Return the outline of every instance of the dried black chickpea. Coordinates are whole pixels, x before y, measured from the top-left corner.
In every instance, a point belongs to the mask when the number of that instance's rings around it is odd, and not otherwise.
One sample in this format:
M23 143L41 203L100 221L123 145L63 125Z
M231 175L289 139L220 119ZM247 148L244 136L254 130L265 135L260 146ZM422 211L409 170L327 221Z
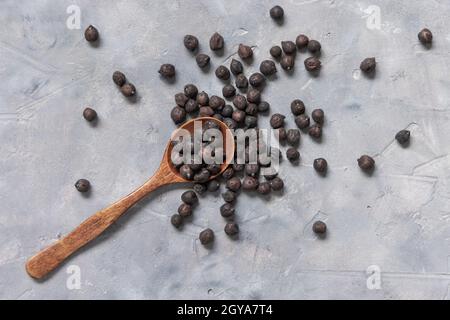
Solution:
M316 109L312 112L311 116L314 121L318 124L322 125L324 123L325 115L323 110L321 109Z
M360 168L364 171L369 172L373 171L375 167L375 160L371 157L367 155L362 155L358 160L358 164Z
M246 89L248 86L248 80L244 74L242 73L240 74L238 74L235 79L235 84L237 88L242 89Z
M126 82L126 77L123 73L119 71L115 71L113 74L113 81L117 86L122 87Z
M230 64L230 69L233 74L233 75L237 76L236 75L243 73L244 70L243 67L242 63L240 61L233 59L232 60Z
M229 80L230 76L230 72L227 67L226 67L222 65L218 67L215 72L216 77L222 80Z
M281 128L278 128L275 134L275 135L281 143L284 143L286 141L287 137L287 130L283 127L279 127Z
M228 117L227 117L223 119L223 121L227 126L228 128L232 129L236 129L237 127L237 123L232 119Z
M309 40L307 47L308 51L312 53L313 54L318 54L321 50L321 45L319 41L315 40Z
M323 174L326 173L328 166L328 164L326 160L322 158L319 158L314 160L313 165L314 169L319 173Z
M245 118L244 123L246 128L253 128L257 127L258 123L258 118L254 116L248 115Z
M373 58L367 58L362 61L360 65L360 69L365 73L369 74L374 72L376 68L376 59L372 57Z
M99 38L99 33L97 29L94 26L90 25L85 31L85 39L89 42L96 42Z
M204 167L204 164L200 163L196 164L191 164L189 165L194 172L197 172Z
M291 162L295 162L299 160L300 156L300 154L298 150L294 148L291 147L287 149L286 154L286 158Z
M209 103L209 96L206 92L202 91L197 96L196 100L199 105L203 106L207 106Z
M187 84L184 88L184 94L190 98L192 99L196 99L198 92L198 90L196 86L192 84Z
M220 208L220 212L222 217L229 219L229 218L233 218L235 214L235 209L232 203L224 203Z
M301 129L305 129L309 127L310 125L310 120L309 116L308 116L304 114L301 114L295 118L295 122L298 128Z
M236 89L233 85L229 84L228 84L224 86L222 90L222 95L226 98L230 98L234 97L236 93Z
M201 106L199 110L199 116L204 117L212 117L215 113L214 109L209 106Z
M261 94L259 90L252 88L248 90L247 95L247 100L249 103L253 103L258 104L261 102Z
M278 177L274 177L274 178L270 180L271 187L273 191L281 191L284 187L284 183L282 179Z
M298 99L295 99L291 104L291 110L294 116L298 116L302 114L304 114L306 109L304 104L302 100Z
M257 190L259 183L257 179L253 177L249 176L245 176L242 182L242 188L247 191L252 191Z
M292 55L283 55L282 59L281 57L280 65L282 68L283 69L287 71L291 71L294 67L295 63L295 57Z
M301 34L297 36L296 41L296 45L299 50L301 50L307 48L309 42L309 38L305 35L303 34Z
M194 172L190 165L185 164L180 167L179 172L182 177L187 180L192 180L194 176L195 173Z
M223 122L224 121L224 117L219 113L215 113L213 116L213 118L214 118L218 120Z
M218 175L221 170L221 168L220 164L218 164L212 163L214 164L210 164L206 165L206 169L212 174L210 175ZM218 129L215 127L211 127L208 129ZM212 120L211 122L215 124L214 120L213 122Z
M162 64L158 72L164 78L168 78L166 79L172 78L176 75L175 66L171 64Z
M312 230L313 228L313 232L319 235L324 235L326 233L327 229L327 227L325 223L321 221L316 221L313 225Z
M309 128L308 133L312 138L316 139L320 139L322 136L322 127L319 125L315 124Z
M421 30L418 35L419 40L423 45L427 46L431 45L433 39L433 35L431 31L429 29L425 28Z
M180 228L182 226L183 222L183 218L182 216L178 214L173 214L170 220L172 225L176 228Z
M198 203L198 198L195 192L193 191L187 191L183 193L181 197L181 200L185 203L192 206Z
M254 103L249 103L246 108L245 111L247 115L256 116L258 113L258 105Z
M214 110L218 110L218 111L222 110L225 105L225 100L218 96L214 95L210 97L209 102L209 106Z
M200 183L207 183L211 176L211 174L206 168L202 168L197 174L196 172L193 178L194 181Z
M269 103L265 101L261 101L258 105L258 112L263 113L269 111L270 107L270 104Z
M186 218L186 217L190 217L192 214L193 213L192 206L185 203L183 203L179 206L178 211L178 213L181 217Z
M207 229L203 231L199 234L199 239L202 245L210 245L214 240L214 233L211 229Z
M259 174L260 168L258 164L246 164L245 167L245 173L249 176L253 177L257 177Z
M210 192L216 192L220 187L220 183L216 180L214 179L210 181L207 184L207 190Z
M198 48L199 44L199 42L197 38L195 36L191 35L186 35L184 38L184 46L190 51L194 51Z
M184 107L186 103L189 99L184 93L178 93L176 94L175 95L175 101L178 106L183 107Z
M283 52L287 55L291 55L296 53L297 49L296 44L292 41L283 41L281 42L281 46L283 50Z
M236 201L237 197L237 193L230 190L227 190L226 192L222 194L222 197L225 202L230 203L234 203Z
M224 117L231 117L234 110L234 109L231 105L227 105L222 109L221 114Z
M201 53L196 56L196 61L197 65L201 68L205 68L206 67L210 64L210 57L208 55Z
M75 184L75 188L81 193L86 193L91 189L91 185L89 181L86 179L79 179Z
M240 58L245 60L253 57L253 51L251 47L243 44L241 43L238 48L238 54Z
M262 195L266 195L271 193L271 187L270 182L264 181L266 182L260 182L257 189L257 192Z
M202 195L207 191L206 185L198 183L196 183L195 185L194 183L193 189L197 194Z
M230 222L225 225L224 232L229 236L234 236L238 234L239 232L239 227L237 223L233 222Z
M225 180L229 180L229 179L233 178L234 174L234 171L232 167L228 167L222 174L222 176Z
M277 59L281 57L282 53L282 50L280 46L272 46L270 50L270 54L272 57Z
M136 93L136 89L134 85L130 83L126 83L120 88L121 92L124 96L130 98L128 97L133 97Z
M233 104L237 109L241 110L245 110L247 106L247 99L244 97L246 96L240 95L239 94L235 96L233 100Z
M241 110L235 110L232 115L232 119L238 123L243 123L245 121L246 115L245 111Z
M87 122L92 122L96 120L98 116L96 111L94 109L87 107L89 108L85 108L83 112L83 116Z
M277 71L277 70L276 66L274 62L270 60L265 60L261 62L260 67L260 71L263 75L268 76L274 75Z
M284 125L285 116L277 113L273 115L272 116L270 120L270 124L273 129L277 129L283 127Z
M185 121L186 119L186 111L182 108L178 106L177 106L173 108L171 112L171 117L175 124L179 124Z
M210 48L211 50L216 51L223 49L224 45L224 39L220 34L216 32L211 36L209 44L210 44Z
M402 145L404 145L404 146L408 144L410 140L410 131L406 130L401 130L395 135L395 139Z
M265 81L265 78L263 74L259 73L254 73L250 76L249 81L250 85L253 87L258 88L264 85Z
M295 146L299 144L300 140L300 131L297 129L289 129L287 132L286 139L289 145L290 144L291 146Z
M270 12L270 17L275 20L279 20L283 19L284 15L284 11L282 7L278 5L270 9L269 14Z
M321 61L315 57L309 57L311 58L307 58L304 63L306 70L310 72L315 72L321 69Z
M218 120L223 122L223 116L219 113L217 113L213 115L213 119L214 118Z
M232 190L230 191L236 192L240 190L242 185L241 180L237 177L232 177L226 181L226 185L227 189Z

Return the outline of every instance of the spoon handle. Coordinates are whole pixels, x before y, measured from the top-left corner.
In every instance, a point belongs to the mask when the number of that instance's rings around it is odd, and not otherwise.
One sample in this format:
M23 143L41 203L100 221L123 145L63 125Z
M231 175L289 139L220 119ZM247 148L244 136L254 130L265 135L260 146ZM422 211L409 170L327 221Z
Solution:
M108 207L98 212L83 222L75 229L70 233L29 259L26 264L26 271L32 278L41 279L56 268L67 258L79 249L100 235L131 207L152 191L164 185L170 184L177 181L169 180L167 173L163 170L159 170L156 174L142 186L127 196Z

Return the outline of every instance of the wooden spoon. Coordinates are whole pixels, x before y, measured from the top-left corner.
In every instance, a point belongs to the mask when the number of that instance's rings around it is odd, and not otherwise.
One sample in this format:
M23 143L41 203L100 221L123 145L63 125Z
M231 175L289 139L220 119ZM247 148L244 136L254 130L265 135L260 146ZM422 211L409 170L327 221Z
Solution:
M159 168L153 176L143 185L125 197L106 208L96 213L82 223L70 233L29 259L26 264L26 271L33 278L40 279L44 277L60 265L66 259L80 248L96 238L117 220L130 208L154 190L166 185L190 182L182 178L170 160L173 147L172 140L168 144ZM233 159L235 147L233 135L227 126L222 122L214 118L206 117L190 120L173 133L173 137L182 129L188 130L191 134L194 130L194 122L199 121L202 123L207 120L211 120L217 123L220 127L223 137L226 160L221 166L221 172L217 175L210 178L212 179L224 172Z

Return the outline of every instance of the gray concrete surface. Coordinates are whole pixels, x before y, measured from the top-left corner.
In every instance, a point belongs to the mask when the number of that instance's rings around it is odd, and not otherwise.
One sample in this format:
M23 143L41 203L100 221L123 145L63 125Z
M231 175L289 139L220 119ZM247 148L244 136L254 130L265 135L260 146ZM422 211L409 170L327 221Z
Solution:
M449 123L450 5L448 1L393 1L303 0L278 1L286 11L286 22L280 27L267 16L273 1L193 1L69 1L65 0L21 1L4 0L0 2L0 69L2 77L0 96L0 299L163 299L167 298L236 299L350 299L449 299L450 293L450 127ZM327 112L324 143L318 144L303 135L300 167L283 164L281 174L287 186L283 197L274 197L269 201L246 195L240 197L237 209L241 232L239 241L230 241L223 232L224 221L217 212L222 200L215 195L203 198L192 223L179 233L170 226L169 218L177 209L182 188L165 188L137 206L102 237L70 260L46 281L37 282L29 278L23 268L27 258L79 224L84 219L137 187L156 170L166 141L174 127L168 116L175 94L189 81L210 93L220 93L221 84L211 72L202 73L181 43L185 33L198 35L202 50L209 53L208 38L216 30L224 35L227 47L222 58L212 54L213 65L227 64L241 41L255 46L255 61L245 71L254 72L272 45L304 33L321 41L324 48L321 77L313 78L305 72L302 62L307 55L299 55L293 76L280 72L264 91L264 98L272 104L272 110L288 114L290 100L303 98L309 111L320 106ZM112 71L122 69L139 90L139 99L133 104L125 100L111 82ZM376 79L367 79L357 72L361 59L374 55L379 63ZM378 170L369 178L357 168L356 159L364 152L375 156ZM161 81L157 73L160 63L173 62L179 72L174 85ZM197 235L205 226L215 229L217 237L213 250L205 250L198 242ZM94 48L84 41L82 30L92 22L101 32L101 44ZM417 41L417 32L427 25L435 34L434 48L426 51ZM81 30L66 28L68 6L77 5L81 10ZM314 157L327 157L331 170L326 178L317 177L311 166ZM319 240L310 232L313 220L322 218L330 226L327 239ZM402 149L393 139L395 132L406 127L413 133L410 148ZM79 177L88 178L94 186L90 197L82 197L72 186ZM81 118L82 109L89 105L97 110L101 121L93 128ZM381 270L381 282L377 289L367 284L369 266ZM80 269L80 289L74 289L71 271ZM294 127L293 118L288 116L288 127ZM267 128L267 117L260 122Z

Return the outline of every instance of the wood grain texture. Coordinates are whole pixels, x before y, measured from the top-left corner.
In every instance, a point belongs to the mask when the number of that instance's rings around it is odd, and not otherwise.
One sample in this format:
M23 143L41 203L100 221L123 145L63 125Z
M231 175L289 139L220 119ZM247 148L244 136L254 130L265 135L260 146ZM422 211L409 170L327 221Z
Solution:
M56 268L67 258L82 247L99 236L101 234L116 221L130 208L140 200L154 190L162 186L174 183L184 182L182 179L176 176L166 167L162 166L154 176L141 187L119 201L104 209L98 212L83 222L75 229L67 235L28 260L26 267L28 274L34 278L41 279Z
M166 149L162 160L160 166L155 175L139 188L122 199L108 207L98 212L83 222L75 229L67 235L29 259L26 264L26 271L32 278L41 279L57 268L61 263L75 252L96 238L101 234L123 215L126 211L154 190L160 187L171 184L189 182L183 179L173 167L170 157L172 149L172 143L169 142ZM217 122L221 127L222 132L226 131L226 135L231 134L225 124L213 118L198 118L190 121L184 124L180 129L185 128L192 131L193 125L193 121L203 121L208 119L212 119ZM234 154L234 140L228 140L230 150L232 157ZM232 159L228 157L227 162L223 164L219 176L227 167Z

